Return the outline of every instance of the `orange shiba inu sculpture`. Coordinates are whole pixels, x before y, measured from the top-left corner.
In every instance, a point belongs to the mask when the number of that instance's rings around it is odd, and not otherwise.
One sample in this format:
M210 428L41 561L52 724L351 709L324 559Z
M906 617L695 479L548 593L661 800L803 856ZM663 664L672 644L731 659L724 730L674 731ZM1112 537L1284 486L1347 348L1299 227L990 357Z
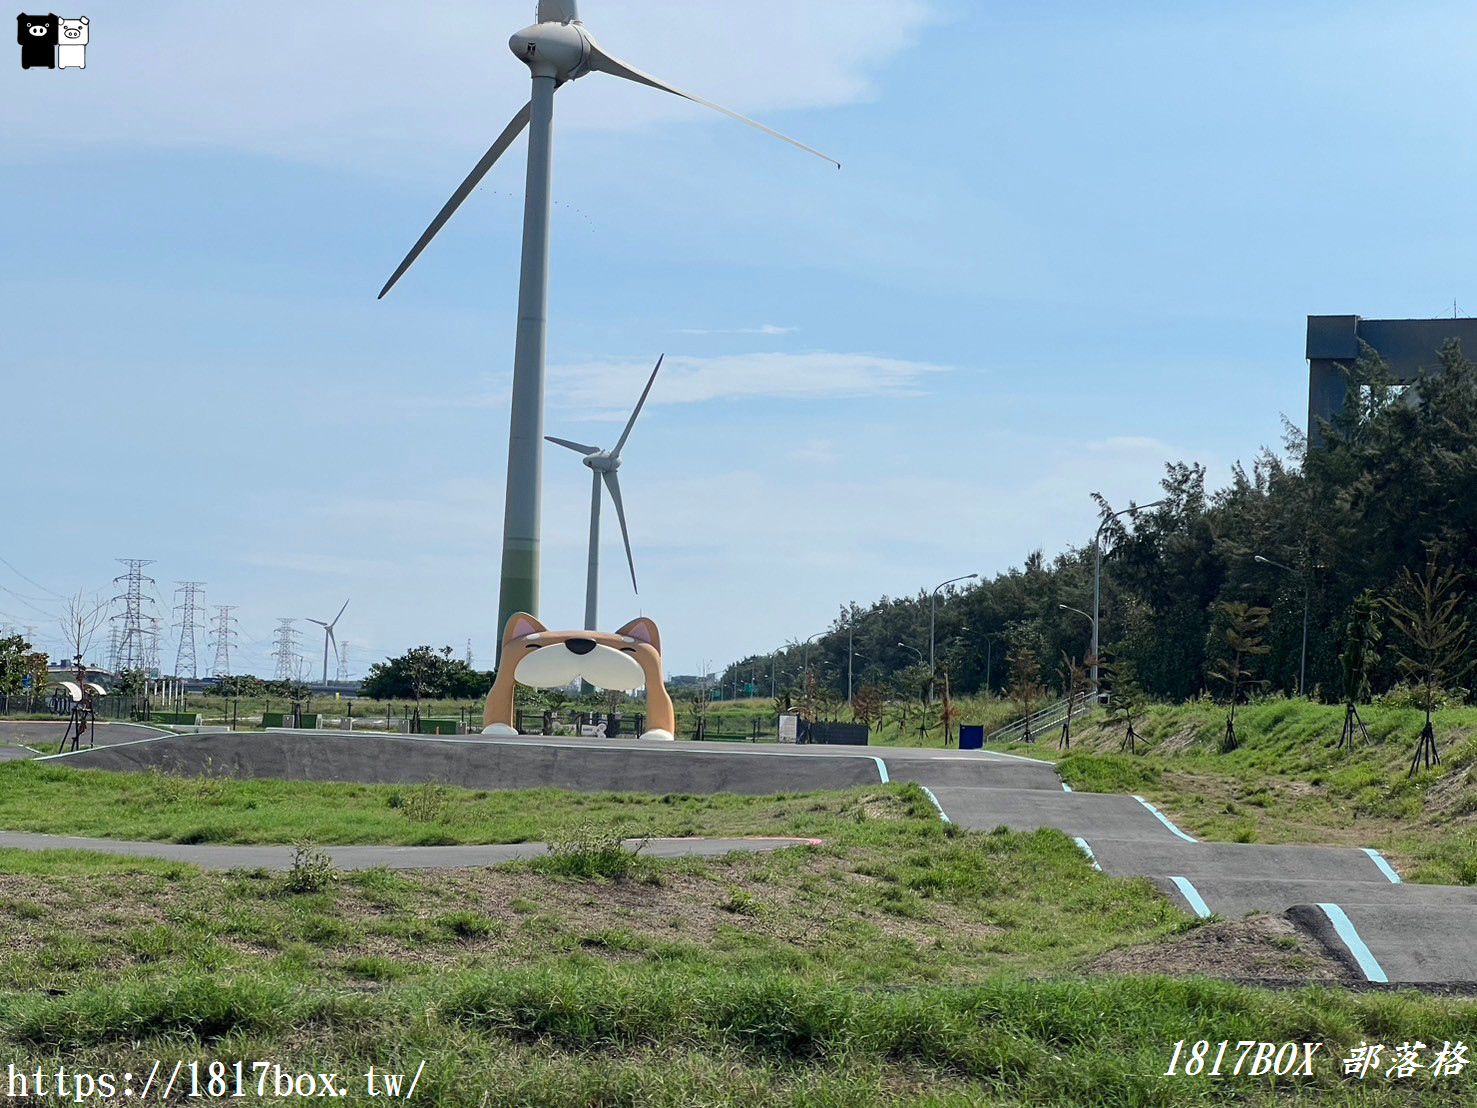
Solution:
M531 615L516 612L509 620L503 636L502 660L484 709L484 735L515 736L515 686L519 683L538 688L559 688L580 677L598 687L608 689L645 688L647 705L645 739L674 740L675 724L674 707L663 683L658 627L647 617L632 621L613 634L590 631L551 632Z

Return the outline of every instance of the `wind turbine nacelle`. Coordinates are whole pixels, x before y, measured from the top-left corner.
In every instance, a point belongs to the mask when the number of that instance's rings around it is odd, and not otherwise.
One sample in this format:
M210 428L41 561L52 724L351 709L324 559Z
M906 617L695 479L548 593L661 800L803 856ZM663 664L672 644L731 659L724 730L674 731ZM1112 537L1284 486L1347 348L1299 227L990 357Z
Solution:
M587 35L577 25L545 22L528 27L513 35L509 41L509 48L517 58L527 64L535 77L552 77L561 82L574 79L587 72L591 49Z

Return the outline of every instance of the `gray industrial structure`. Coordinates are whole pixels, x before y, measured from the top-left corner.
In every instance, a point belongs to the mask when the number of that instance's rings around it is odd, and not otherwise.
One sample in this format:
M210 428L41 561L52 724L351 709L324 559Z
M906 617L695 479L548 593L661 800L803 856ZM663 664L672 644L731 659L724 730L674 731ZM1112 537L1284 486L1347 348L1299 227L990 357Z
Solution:
M1477 319L1457 318L1388 320L1364 319L1356 315L1308 316L1306 351L1309 369L1308 445L1321 445L1320 419L1330 421L1345 408L1347 386L1346 370L1359 356L1361 342L1376 350L1386 364L1393 383L1403 385L1415 384L1422 372L1439 369L1439 351L1452 338L1460 341L1464 350L1477 350Z

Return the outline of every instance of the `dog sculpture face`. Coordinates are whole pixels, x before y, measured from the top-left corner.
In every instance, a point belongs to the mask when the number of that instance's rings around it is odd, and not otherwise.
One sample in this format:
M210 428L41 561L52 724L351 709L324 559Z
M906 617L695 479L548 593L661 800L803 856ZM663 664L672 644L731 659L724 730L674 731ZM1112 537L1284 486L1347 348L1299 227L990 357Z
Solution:
M590 631L552 632L527 613L515 613L509 620L503 636L502 660L484 712L484 734L517 735L514 702L517 683L539 688L557 688L581 678L598 687L610 689L646 688L647 728L642 738L673 739L676 715L663 683L658 627L645 617L631 622L613 634Z

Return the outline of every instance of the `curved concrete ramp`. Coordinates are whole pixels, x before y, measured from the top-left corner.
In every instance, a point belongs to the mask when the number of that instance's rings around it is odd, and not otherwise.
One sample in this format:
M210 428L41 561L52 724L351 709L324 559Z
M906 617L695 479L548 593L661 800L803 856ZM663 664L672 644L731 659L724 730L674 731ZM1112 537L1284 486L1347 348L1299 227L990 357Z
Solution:
M1188 900L1192 891L1212 913L1232 918L1256 911L1284 911L1299 904L1338 902L1353 918L1359 908L1460 908L1477 919L1477 888L1448 886L1393 884L1382 878L1356 882L1330 875L1305 879L1285 878L1240 878L1176 874L1180 881L1166 875L1151 878L1172 899L1194 912L1198 908Z
M870 754L841 757L792 753L776 758L681 744L571 742L564 744L513 739L466 739L273 732L264 734L223 732L152 739L52 757L47 764L130 772L158 769L190 775L233 776L376 784L438 783L476 789L555 788L595 792L611 791L700 795L724 792L758 795L877 784L881 779L879 764Z

